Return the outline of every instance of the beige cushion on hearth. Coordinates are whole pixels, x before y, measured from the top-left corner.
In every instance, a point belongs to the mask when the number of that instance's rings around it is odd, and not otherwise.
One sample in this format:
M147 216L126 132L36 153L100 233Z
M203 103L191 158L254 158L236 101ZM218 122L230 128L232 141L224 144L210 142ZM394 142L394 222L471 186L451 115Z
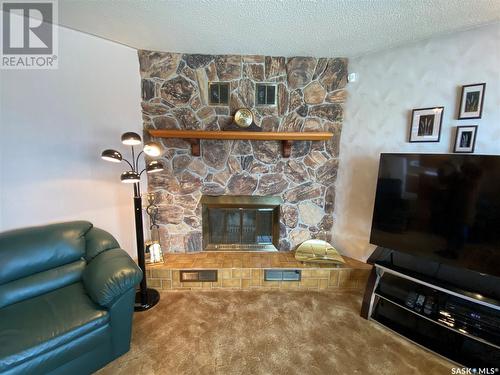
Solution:
M345 262L342 257L338 252L332 245L325 241L316 239L312 239L303 242L296 250L295 254L295 258L300 261L305 262L328 263L344 264Z

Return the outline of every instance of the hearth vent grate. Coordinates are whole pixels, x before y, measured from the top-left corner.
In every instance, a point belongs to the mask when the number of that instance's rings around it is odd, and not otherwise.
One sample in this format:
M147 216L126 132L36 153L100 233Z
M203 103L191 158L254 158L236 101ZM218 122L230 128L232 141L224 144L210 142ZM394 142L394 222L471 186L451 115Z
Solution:
M301 279L301 271L299 270L264 270L264 280L267 281L300 281Z
M217 270L180 270L180 282L217 282Z

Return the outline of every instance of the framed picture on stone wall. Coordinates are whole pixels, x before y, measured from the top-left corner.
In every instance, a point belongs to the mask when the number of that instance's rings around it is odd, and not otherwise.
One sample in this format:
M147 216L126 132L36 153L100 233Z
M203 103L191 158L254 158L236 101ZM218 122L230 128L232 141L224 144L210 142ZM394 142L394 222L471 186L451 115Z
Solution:
M484 100L484 96L486 83L480 83L467 85L462 86L461 98L459 110L458 119L479 119L482 117L482 113Z
M476 137L478 125L469 125L467 126L457 126L456 133L454 151L456 153L473 153L475 148Z
M410 129L409 142L439 142L440 138L444 107L434 107L430 108L425 108L413 109Z

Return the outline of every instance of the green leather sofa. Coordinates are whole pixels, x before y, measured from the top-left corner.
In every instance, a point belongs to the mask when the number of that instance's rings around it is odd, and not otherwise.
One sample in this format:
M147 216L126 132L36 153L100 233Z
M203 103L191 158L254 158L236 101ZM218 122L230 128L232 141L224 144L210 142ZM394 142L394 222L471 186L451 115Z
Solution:
M71 222L23 229L0 233L0 374L90 374L129 350L135 292L135 288L142 278L142 272L111 235L85 221Z

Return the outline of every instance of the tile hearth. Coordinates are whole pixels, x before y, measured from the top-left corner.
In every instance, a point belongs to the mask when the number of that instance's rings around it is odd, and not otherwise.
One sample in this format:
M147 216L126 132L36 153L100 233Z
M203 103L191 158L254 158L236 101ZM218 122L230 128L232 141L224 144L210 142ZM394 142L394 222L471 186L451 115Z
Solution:
M162 290L211 289L246 289L267 288L313 290L336 289L354 289L363 290L372 267L365 263L346 257L344 265L305 263L295 260L293 252L258 253L254 252L200 252L191 254L166 254L164 264L147 265L147 276L148 286ZM198 281L180 282L180 272L187 270L209 270L217 270L218 278L217 282L202 282ZM264 281L264 273L265 269L280 270L301 270L301 281Z

